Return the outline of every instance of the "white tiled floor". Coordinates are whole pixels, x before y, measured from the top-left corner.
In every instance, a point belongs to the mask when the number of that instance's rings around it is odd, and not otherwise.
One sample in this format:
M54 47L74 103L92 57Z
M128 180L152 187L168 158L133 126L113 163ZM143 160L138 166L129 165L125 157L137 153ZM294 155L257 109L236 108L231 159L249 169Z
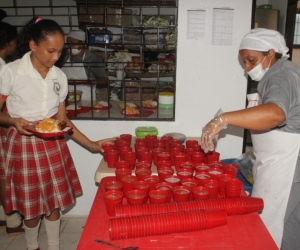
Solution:
M87 217L61 217L60 240L60 250L76 250L77 246L87 219ZM26 242L24 234L21 234L17 236L13 237L8 236L5 230L0 230L0 250L26 250ZM47 250L47 237L44 225L44 223L42 223L39 234L39 245L41 250Z

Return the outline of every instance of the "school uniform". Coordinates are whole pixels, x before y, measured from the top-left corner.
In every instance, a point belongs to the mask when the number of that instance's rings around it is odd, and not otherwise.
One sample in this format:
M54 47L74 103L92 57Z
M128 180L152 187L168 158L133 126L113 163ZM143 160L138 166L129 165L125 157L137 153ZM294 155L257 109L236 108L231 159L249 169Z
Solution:
M5 149L6 137L1 127L0 128L0 178L1 180L5 180ZM5 65L5 61L0 57L0 68Z
M75 203L76 197L82 194L82 190L76 170L69 149L63 136L47 139L40 138L35 136L27 136L19 134L15 127L12 126L8 128L6 164L7 168L6 175L6 202L5 207L7 212L18 210L20 214L24 215L25 220L31 219L44 214L48 216L54 209L59 208L63 211ZM31 52L27 52L22 58L4 66L0 72L0 91L2 98L6 98L6 103L9 115L15 118L23 118L31 122L35 122L46 118L55 116L58 111L58 106L64 103L68 90L67 78L63 72L58 68L54 66L50 69L44 80L33 66L30 59Z

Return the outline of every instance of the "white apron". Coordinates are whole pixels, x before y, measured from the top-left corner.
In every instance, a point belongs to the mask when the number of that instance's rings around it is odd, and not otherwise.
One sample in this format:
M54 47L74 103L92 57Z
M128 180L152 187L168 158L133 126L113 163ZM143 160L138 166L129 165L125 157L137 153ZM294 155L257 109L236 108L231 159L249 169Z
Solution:
M88 80L88 78L86 74L86 71L82 62L80 63L74 63L70 62L70 59L68 59L64 66L60 69L67 75L68 80ZM79 90L83 91L82 96L82 100L91 100L91 90L90 86L86 85L77 85L75 90ZM93 98L94 102L96 99L95 90L95 86L94 84L92 89L93 93ZM69 86L69 90L74 91L74 87L73 86ZM83 60L84 60L85 55L84 53L82 61Z
M260 216L277 245L280 249L283 233L284 223L284 219L292 184L300 146L300 134L289 133L276 130L270 130L266 131L251 131L251 134L253 146L253 152L256 157L255 163L253 167L253 171L254 185L251 197L261 197L264 201L264 208ZM257 93L256 103L251 102L251 107L258 105L259 96Z

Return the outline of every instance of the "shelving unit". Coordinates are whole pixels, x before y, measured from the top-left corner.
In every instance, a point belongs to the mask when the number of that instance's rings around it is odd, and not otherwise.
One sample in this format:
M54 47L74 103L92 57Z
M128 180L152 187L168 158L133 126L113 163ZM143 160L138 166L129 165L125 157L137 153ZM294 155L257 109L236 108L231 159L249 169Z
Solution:
M95 99L92 92L90 105L91 111L87 114L79 113L69 118L76 119L88 119L125 120L130 119L163 121L167 120L171 121L175 119L175 108L166 110L159 108L150 110L154 113L148 117L144 115L145 110L149 109L143 109L142 102L150 99L158 101L158 93L164 91L173 92L175 97L176 87L176 56L177 34L177 1L173 0L167 1L133 1L128 0L118 1L103 1L77 0L77 7L79 27L87 32L87 48L94 51L102 56L107 67L107 74L109 78L107 85L97 85ZM125 69L125 78L116 78L116 71L114 67L124 62L117 61L110 61L116 51L127 51L135 60L132 62L127 62ZM132 116L115 109L115 104L121 102L125 105L130 102L134 103L140 107L140 117ZM104 111L103 116L101 112L94 112L93 107L94 102L107 101L112 108ZM145 22L146 18L169 20L171 21L167 24L158 23L153 25ZM94 86L95 81L87 80L86 85ZM76 89L76 79L69 82ZM91 33L98 39L95 44L95 40L91 41ZM117 98L111 98L112 91L117 94ZM93 32L93 29L99 29L99 36ZM109 36L108 42L100 39L106 39L104 32ZM157 58L165 55L171 55L171 58ZM172 41L166 39L166 34L172 37ZM82 85L82 81L78 81L78 85Z

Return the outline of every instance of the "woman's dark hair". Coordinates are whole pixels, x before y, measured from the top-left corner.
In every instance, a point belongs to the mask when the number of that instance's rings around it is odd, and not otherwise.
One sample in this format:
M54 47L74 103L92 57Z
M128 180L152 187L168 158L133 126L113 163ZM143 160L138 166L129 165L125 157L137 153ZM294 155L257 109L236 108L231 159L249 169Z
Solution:
M13 40L17 38L17 31L16 27L13 26L7 23L3 22L0 21L0 50L4 49L7 44Z
M33 40L37 45L42 41L48 39L45 37L54 35L58 33L62 34L64 37L64 32L60 26L59 25L59 24L52 20L48 19L42 19L38 17L34 17L24 26L17 41L18 55L20 59L26 52L30 51L29 44L29 40Z
M276 59L280 59L282 56L282 54L277 52L275 52L275 57ZM266 56L269 54L269 51L265 51L267 52L262 52L263 55Z

